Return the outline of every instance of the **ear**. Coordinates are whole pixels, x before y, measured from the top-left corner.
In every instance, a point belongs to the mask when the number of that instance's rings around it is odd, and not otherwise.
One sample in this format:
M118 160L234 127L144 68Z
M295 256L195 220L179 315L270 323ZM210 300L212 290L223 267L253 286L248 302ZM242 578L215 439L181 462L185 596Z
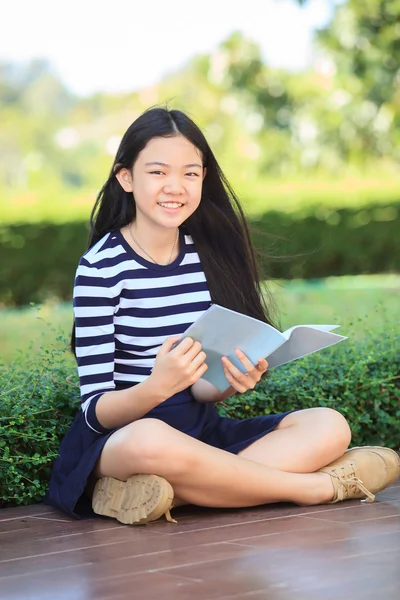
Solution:
M121 186L125 192L132 192L133 190L132 184L133 184L132 180L132 176L131 172L127 169L126 168L122 168L116 175L116 177Z
M205 166L203 169L203 177L202 181L204 181L205 175L206 177L207 169Z

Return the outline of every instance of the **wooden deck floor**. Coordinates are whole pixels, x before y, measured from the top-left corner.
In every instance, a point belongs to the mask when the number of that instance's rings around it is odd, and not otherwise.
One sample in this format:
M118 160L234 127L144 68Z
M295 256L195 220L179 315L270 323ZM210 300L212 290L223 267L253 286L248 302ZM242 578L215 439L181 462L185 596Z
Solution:
M42 505L0 510L0 599L5 600L98 600L131 598L149 600L245 599L290 600L370 600L400 600L400 484L381 493L373 505L353 501L339 504L304 508L286 504L239 510L215 510L186 507L175 511L178 525L160 521L147 526L129 527L105 518L75 521Z

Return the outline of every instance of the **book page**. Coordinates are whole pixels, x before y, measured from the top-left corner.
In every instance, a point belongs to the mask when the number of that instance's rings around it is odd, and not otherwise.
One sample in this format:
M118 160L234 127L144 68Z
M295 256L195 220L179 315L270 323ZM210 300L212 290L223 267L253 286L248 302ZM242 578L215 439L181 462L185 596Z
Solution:
M272 350L285 341L283 334L270 325L248 316L214 304L184 332L181 339L185 337L190 337L201 342L204 345L224 355L230 354L240 344L249 344L259 336L266 340L267 336L271 341L269 345Z
M335 344L348 338L347 337L332 333L328 330L318 329L308 326L298 326L292 329L289 339L270 355L267 358L270 368L282 365L317 351Z
M221 360L222 356L227 356L238 369L245 373L244 367L234 352L236 348L241 349L255 366L258 359L273 351L286 340L280 332L270 325L247 316L214 304L194 323L182 334L182 339L188 336L202 344L202 349L207 355L206 362L208 369L202 377L222 391L228 388L229 384L224 374Z
M293 327L282 333L270 325L248 316L214 304L183 333L181 338L190 337L202 344L202 350L207 354L206 363L208 368L202 378L208 381L221 391L227 390L229 383L225 377L221 360L222 356L226 356L243 374L246 370L235 353L236 347L241 350L255 366L259 358L266 358L271 368L291 361L341 341L347 338L329 332L339 326L335 325L302 325Z
M303 325L297 325L290 328L283 332L282 335L286 338L284 339L289 339L289 338L294 330L300 327L310 328L315 329L322 331L329 332L340 327L340 325L321 325L309 324L305 324Z

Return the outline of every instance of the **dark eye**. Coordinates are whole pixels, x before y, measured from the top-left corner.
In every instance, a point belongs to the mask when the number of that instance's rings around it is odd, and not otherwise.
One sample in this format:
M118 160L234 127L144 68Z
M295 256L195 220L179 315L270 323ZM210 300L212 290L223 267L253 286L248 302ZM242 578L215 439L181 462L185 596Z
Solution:
M198 177L198 173L194 172L190 172L185 174L188 175Z
M159 175L164 173L160 171L153 171L151 172L150 173L150 174L154 174Z

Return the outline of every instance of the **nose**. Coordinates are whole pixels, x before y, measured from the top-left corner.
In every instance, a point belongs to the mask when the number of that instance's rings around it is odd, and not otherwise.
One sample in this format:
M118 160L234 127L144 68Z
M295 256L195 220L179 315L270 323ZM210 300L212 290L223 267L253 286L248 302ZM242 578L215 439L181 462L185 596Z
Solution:
M184 190L183 182L182 182L180 177L174 176L176 177L170 177L166 183L165 182L164 189L165 193L173 195L179 195L183 194Z

